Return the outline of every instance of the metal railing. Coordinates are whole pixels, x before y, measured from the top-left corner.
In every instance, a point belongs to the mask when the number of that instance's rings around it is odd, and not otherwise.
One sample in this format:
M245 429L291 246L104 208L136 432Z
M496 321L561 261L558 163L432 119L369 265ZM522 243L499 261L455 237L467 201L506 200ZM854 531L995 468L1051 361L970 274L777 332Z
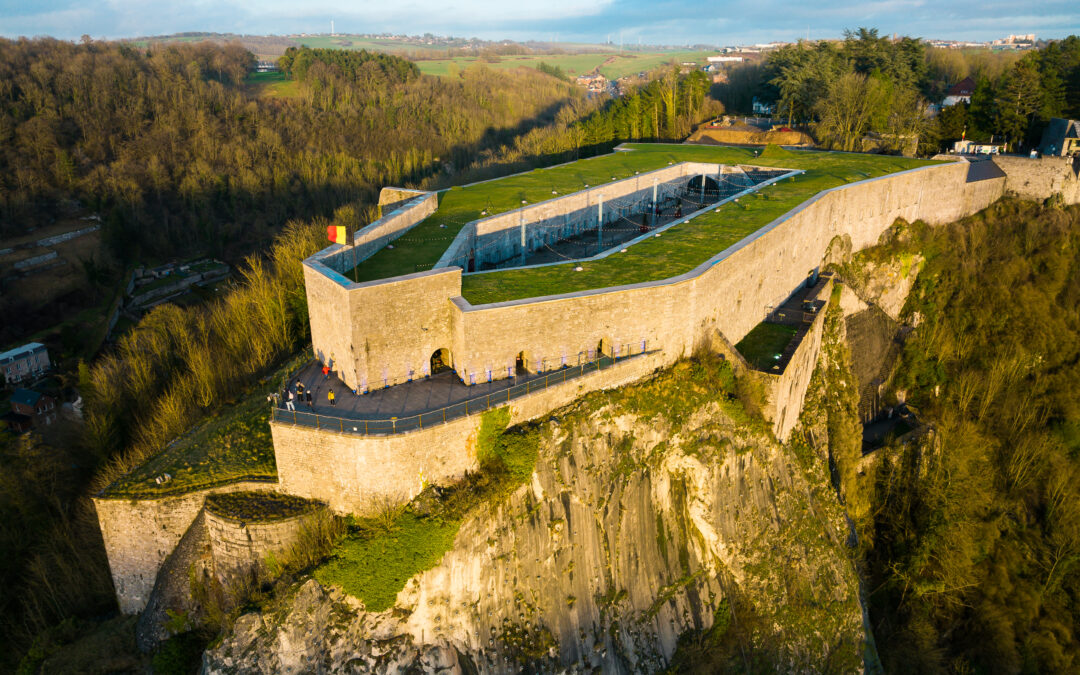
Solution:
M578 365L564 367L533 376L524 382L512 385L503 390L476 397L431 411L413 415L383 419L367 419L359 417L341 417L272 406L271 417L273 421L356 435L390 435L437 426L461 417L472 415L507 404L512 400L547 389L590 373L608 369L627 359L647 353L647 343L643 341L637 344L621 345L614 355L604 354L594 360Z

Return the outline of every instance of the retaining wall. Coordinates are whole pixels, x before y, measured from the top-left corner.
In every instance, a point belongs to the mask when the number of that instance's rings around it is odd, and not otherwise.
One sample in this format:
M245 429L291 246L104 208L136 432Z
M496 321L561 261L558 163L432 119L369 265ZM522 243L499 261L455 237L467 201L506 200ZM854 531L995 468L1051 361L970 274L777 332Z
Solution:
M279 422L270 422L281 490L288 493L327 502L331 509L340 513L364 513L371 510L377 499L408 500L421 491L423 482L444 483L458 479L466 472L477 469L476 440L482 416L472 415L437 426L390 436L356 436ZM610 368L592 373L511 401L511 425L542 416L591 391L621 386L642 378L663 365L663 356L658 353L638 356L622 361Z
M250 490L271 490L279 488L276 482L242 481L184 494L150 499L115 498L100 496L93 498L120 610L127 615L140 612L148 601L161 565L176 546L203 506L206 496L211 494Z
M317 507L311 511L291 517L272 520L242 521L223 516L206 509L206 521L215 573L220 582L225 584L238 575L246 574L263 564L268 556L282 554L296 542L304 525L312 519L322 507Z

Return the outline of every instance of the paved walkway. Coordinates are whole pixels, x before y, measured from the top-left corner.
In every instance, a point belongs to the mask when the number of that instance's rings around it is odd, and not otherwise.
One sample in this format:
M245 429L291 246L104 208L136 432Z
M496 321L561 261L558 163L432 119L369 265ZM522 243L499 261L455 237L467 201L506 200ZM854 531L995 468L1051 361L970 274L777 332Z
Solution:
M332 373L325 381L319 363L311 363L289 382L290 388L295 388L297 380L303 383L305 389L312 392L312 411L306 403L296 405L297 411L360 420L388 420L393 417L402 418L436 410L455 404L478 398L485 399L490 394L493 398L515 385L544 380L545 376L555 377L561 371L551 371L545 374L535 374L466 386L453 371L445 371L430 377L388 387L358 396ZM329 405L327 394L332 388L336 397L336 406Z

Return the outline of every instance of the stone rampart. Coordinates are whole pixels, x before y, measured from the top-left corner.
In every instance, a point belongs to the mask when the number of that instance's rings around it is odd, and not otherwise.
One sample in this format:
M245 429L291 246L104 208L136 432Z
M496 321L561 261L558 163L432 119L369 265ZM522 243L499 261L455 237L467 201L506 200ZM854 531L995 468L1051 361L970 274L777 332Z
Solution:
M247 574L264 564L269 556L282 554L296 543L306 523L316 516L316 510L281 519L245 521L220 515L207 508L206 521L215 573L220 582L226 584L238 576Z
M1042 201L1054 193L1060 193L1065 204L1080 204L1080 161L1065 157L1046 157L1034 159L1016 156L998 155L991 160L1006 173L1005 191L1025 199Z
M432 427L390 436L357 436L279 422L270 422L281 489L290 494L325 501L332 510L341 513L363 513L372 509L378 499L407 500L419 493L424 483L443 483L458 479L466 472L477 468L476 439L482 415L472 415ZM621 386L642 378L663 365L661 353L650 353L618 362L615 366L580 377L510 401L512 425L542 416L591 391Z
M93 499L103 539L120 611L129 614L140 612L145 606L153 589L158 570L195 519L208 495L227 492L277 489L277 483L266 481L242 481L184 494L148 499L117 498L98 496Z
M603 339L612 344L637 343L643 340L663 348L670 362L690 353L709 328L715 328L735 344L806 279L807 273L820 267L830 242L839 235L850 239L855 251L877 243L880 234L898 218L939 223L950 222L986 207L1000 195L1003 179L966 183L967 165L955 163L917 169L825 191L685 275L665 280L556 296L474 306L461 297L451 299L460 313L457 321L460 342L454 343L455 365L459 373L501 371L523 350L527 356L573 354L595 347Z
M456 372L468 383L469 373L505 373L523 351L527 360L595 350L602 339L610 344L647 343L662 346L671 362L690 351L708 328L717 327L730 342L736 342L802 283L808 272L820 267L830 242L838 235L850 240L855 251L876 243L880 234L898 218L944 224L983 209L1001 195L1005 178L968 182L968 164L957 162L929 166L854 183L824 191L688 273L666 280L474 307L460 295L460 268L453 267L357 285L306 266L313 344L320 359L336 356L335 369L350 387L369 389L421 375L433 352L447 347Z

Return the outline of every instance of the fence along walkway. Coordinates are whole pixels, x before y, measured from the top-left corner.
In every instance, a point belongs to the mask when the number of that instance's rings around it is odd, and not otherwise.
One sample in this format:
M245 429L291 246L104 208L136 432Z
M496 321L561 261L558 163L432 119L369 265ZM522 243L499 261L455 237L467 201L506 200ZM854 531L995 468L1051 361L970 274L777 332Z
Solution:
M278 422L355 435L389 435L436 426L461 417L475 414L504 405L515 399L580 377L584 375L613 367L625 360L647 353L647 345L640 345L635 351L629 346L618 356L603 355L593 361L552 371L522 383L509 386L505 389L423 413L386 419L364 419L357 417L342 417L298 410L292 411L276 406L271 407L271 420Z

